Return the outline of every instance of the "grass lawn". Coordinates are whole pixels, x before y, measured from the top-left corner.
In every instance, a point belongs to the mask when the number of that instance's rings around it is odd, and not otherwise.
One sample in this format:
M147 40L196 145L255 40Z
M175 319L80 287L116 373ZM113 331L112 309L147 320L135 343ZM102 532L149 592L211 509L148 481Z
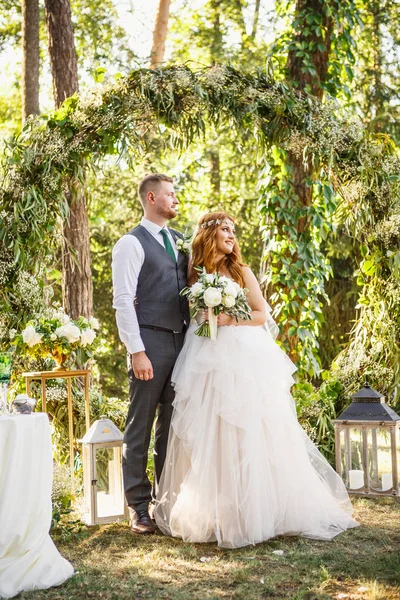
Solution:
M141 536L132 534L126 522L93 528L65 537L53 536L62 554L73 563L77 574L62 586L45 591L23 592L18 598L37 600L80 600L94 598L113 600L213 600L222 599L243 600L268 599L319 600L333 599L374 600L400 600L400 504L388 498L378 501L359 499L354 501L356 518L362 525L339 536L331 542L320 542L298 538L278 538L259 545L236 550L219 549L215 544L189 544L157 534L153 536ZM283 550L283 555L273 554L277 550Z

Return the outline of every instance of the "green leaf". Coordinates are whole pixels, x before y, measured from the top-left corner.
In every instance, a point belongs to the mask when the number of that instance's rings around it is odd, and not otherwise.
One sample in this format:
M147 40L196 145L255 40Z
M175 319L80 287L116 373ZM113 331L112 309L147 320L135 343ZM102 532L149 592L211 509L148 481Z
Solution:
M374 263L370 260L364 260L362 264L361 263L361 268L362 272L366 274L367 276L371 276L375 273L376 269L376 267Z
M95 83L101 83L103 82L105 77L106 69L105 67L98 67L94 70L93 75L93 76ZM121 74L116 74L119 75Z

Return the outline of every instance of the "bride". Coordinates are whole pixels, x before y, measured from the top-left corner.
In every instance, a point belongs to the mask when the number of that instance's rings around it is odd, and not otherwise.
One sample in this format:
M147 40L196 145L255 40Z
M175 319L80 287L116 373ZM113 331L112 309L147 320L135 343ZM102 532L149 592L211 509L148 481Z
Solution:
M252 321L238 321L224 313L218 316L218 335L216 341L195 335L196 323L191 323L171 378L176 392L165 464L157 492L155 519L161 531L189 542L217 542L221 547L234 548L257 543L279 535L300 535L311 538L328 540L358 523L351 518L352 507L344 484L298 424L294 403L290 393L295 367L275 342L267 325L266 305L258 283L252 271L242 263L232 218L222 211L203 215L192 244L192 258L189 276L190 286L197 280L196 266L206 267L207 272L220 272L248 289L248 301L252 310Z

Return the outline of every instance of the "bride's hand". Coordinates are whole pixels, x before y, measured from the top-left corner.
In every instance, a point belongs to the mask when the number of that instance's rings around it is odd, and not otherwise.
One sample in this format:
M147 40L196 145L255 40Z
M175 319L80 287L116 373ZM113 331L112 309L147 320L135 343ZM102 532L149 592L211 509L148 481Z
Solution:
M204 310L205 311L198 312L195 318L196 321L199 325L205 321L208 320L208 312Z
M225 326L236 325L236 321L234 317L226 314L224 313L220 313L217 318L218 320L218 326Z

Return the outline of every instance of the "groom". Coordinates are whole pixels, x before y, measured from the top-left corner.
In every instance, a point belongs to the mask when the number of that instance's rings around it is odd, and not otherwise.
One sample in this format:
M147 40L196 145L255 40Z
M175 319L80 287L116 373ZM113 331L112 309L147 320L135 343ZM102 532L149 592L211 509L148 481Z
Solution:
M116 319L121 341L125 344L130 357L128 368L130 403L125 429L123 452L123 476L126 499L130 510L132 530L137 533L154 533L155 527L148 511L152 496L151 485L146 473L147 458L153 422L156 415L154 455L155 471L155 490L160 477L165 459L174 393L171 383L171 374L177 357L183 345L185 331L190 319L187 301L178 294L187 284L187 272L188 258L176 249L176 240L182 235L166 227L167 222L176 216L178 202L174 191L173 180L166 175L152 174L147 176L139 183L138 192L144 213L141 223L118 241L113 250L112 266L113 276L113 306L116 310Z

